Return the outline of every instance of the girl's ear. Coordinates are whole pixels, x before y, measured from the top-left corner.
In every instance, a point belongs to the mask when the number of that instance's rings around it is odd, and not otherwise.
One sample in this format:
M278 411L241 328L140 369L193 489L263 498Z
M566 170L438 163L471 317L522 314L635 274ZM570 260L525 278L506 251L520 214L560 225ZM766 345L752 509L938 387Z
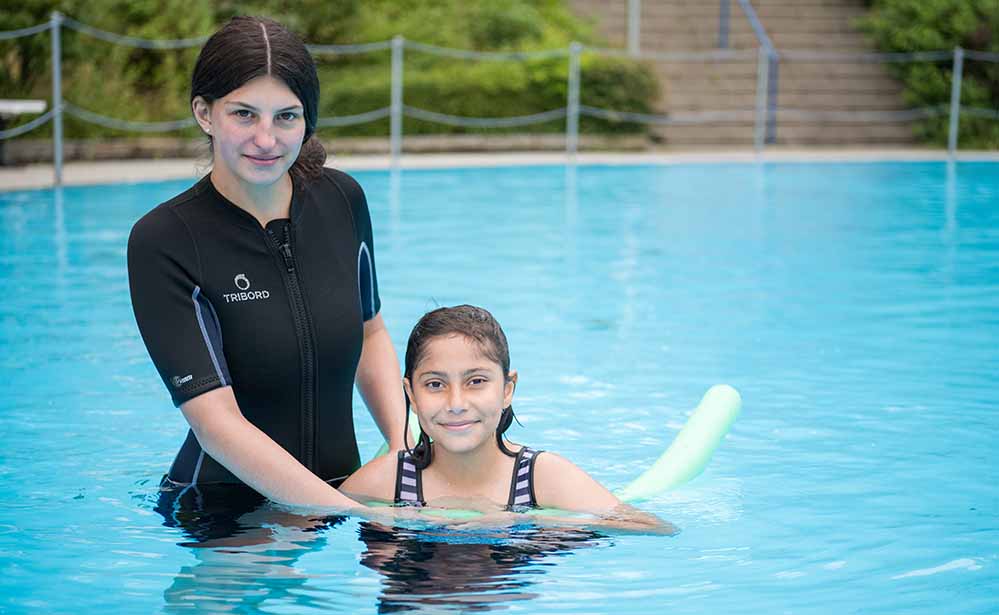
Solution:
M404 392L411 406L415 409L414 397L412 391L411 384L409 379L404 377L403 380L403 386Z
M211 106L202 96L197 96L192 101L192 112L197 122L206 135L211 135Z
M514 393L518 377L516 370L511 370L507 377L504 388L504 398L503 407L505 408L511 406Z

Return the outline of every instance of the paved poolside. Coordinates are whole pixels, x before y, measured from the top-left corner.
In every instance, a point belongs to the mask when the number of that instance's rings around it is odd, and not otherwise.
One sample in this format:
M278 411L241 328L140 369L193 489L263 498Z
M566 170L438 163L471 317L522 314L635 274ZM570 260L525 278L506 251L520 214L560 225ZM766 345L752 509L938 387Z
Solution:
M630 153L580 153L575 157L576 163L613 165L760 162L939 161L949 160L945 150L913 149L772 149L760 154L749 151L709 151ZM192 159L157 159L153 160L123 160L92 162L70 162L63 167L63 185L80 185L158 181L199 177L206 169L203 162ZM543 153L471 153L449 154L407 154L401 157L400 167L405 169L566 164L567 158L564 153L547 152ZM0 191L21 190L52 187L54 169L50 163L12 167L0 167ZM350 170L391 168L391 158L385 155L335 157L326 163L330 166ZM961 161L972 160L999 161L999 151L960 152L954 159Z

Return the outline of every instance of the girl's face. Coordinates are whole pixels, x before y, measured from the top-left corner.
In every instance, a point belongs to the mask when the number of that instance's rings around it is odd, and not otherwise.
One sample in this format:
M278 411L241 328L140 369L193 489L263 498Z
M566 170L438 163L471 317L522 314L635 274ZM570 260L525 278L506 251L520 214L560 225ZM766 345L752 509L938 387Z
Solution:
M301 100L281 81L271 76L262 76L253 79L209 105L199 96L191 103L195 116L202 128L213 138L213 172L219 172L223 181L236 181L253 186L270 185L280 179L296 160L301 149L306 128Z
M462 335L455 334L433 338L427 342L423 359L415 366L411 379L404 379L404 386L423 429L437 445L452 453L468 453L495 442L495 434L502 410L511 404L517 376L512 370L509 379L505 378L500 365L483 354L477 342Z

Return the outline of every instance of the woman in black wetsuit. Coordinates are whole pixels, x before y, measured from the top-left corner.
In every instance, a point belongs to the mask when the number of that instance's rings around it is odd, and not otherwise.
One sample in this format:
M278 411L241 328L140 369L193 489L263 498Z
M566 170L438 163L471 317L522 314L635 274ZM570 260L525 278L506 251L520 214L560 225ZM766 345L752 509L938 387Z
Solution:
M207 40L194 69L191 94L193 114L212 144L212 172L186 191L152 210L135 224L128 243L128 270L133 309L145 344L176 405L192 427L164 481L164 488L198 492L208 485L246 485L272 500L293 504L348 506L354 504L333 488L361 465L353 430L351 399L355 381L372 415L392 448L403 448L404 407L398 360L381 317L370 218L362 189L349 175L323 167L325 152L314 134L317 122L319 85L315 64L300 39L272 20L239 16Z

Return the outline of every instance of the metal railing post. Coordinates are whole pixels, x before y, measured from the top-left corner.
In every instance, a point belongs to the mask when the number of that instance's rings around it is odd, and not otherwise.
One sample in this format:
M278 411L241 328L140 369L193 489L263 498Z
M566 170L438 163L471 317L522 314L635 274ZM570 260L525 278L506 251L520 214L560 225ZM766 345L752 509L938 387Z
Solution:
M769 88L768 83L769 79L770 55L765 48L759 47L758 57L754 133L754 148L757 153L762 152L766 140L768 111L767 105Z
M766 50L769 56L767 99L767 120L766 143L771 144L776 143L777 133L777 103L779 76L779 54L764 27L750 0L738 0L740 7L747 18L761 47Z
M404 46L405 42L403 36L397 35L392 39L391 58L391 92L390 115L390 144L391 166L396 169L399 164L402 148L403 91L403 78Z
M956 47L954 51L952 77L952 88L950 106L948 141L948 152L952 157L956 152L958 144L959 120L961 104L960 100L961 96L963 69L964 50L960 47Z
M578 138L580 95L580 56L583 46L577 42L572 42L569 47L569 68L567 90L566 142L566 153L571 158L575 157L578 147Z
M52 64L53 150L54 186L62 186L63 164L63 118L62 109L63 105L61 75L61 23L63 18L60 12L53 11L50 18L51 28L51 42Z
M767 50L768 54L767 112L767 122L766 141L769 145L777 143L777 117L779 74L779 56L777 51L771 47Z
M628 40L628 51L630 55L637 56L640 52L640 33L641 11L641 0L628 0L627 32Z
M720 0L719 26L718 39L718 48L723 49L728 48L728 44L730 23L730 16L731 0Z

